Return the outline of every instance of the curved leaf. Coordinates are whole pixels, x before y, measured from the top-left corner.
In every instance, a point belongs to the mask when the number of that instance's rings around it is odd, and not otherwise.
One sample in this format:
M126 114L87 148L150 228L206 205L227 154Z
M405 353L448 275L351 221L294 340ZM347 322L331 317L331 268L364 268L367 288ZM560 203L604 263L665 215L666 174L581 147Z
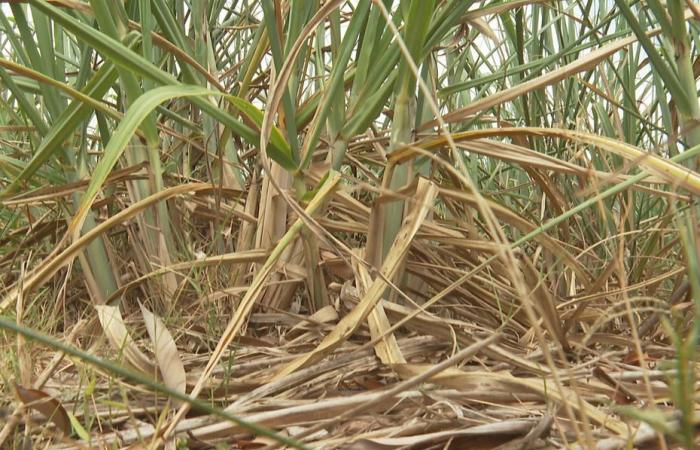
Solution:
M179 85L181 86L165 86L154 89L140 96L131 106L118 126L104 150L102 158L96 166L85 194L69 228L69 233L74 234L78 233L92 204L100 189L118 160L137 129L143 121L160 103L178 97L211 95L211 90L195 86Z
M95 305L99 320L111 346L118 352L122 353L130 364L135 368L145 373L150 374L155 373L155 367L147 357L141 352L129 333L124 322L121 312L118 306L103 305Z
M268 156L287 170L295 170L297 167L290 146L287 142L282 134L277 127L273 127L270 139L272 146L267 148ZM243 113L260 128L262 125L264 113L249 102L239 97L226 94L225 98Z
M81 228L87 213L103 184L120 158L129 142L144 119L161 103L174 98L185 97L218 96L223 94L201 87L190 85L177 85L173 86L161 86L145 93L136 99L113 134L103 153L103 157L96 166L87 189L81 203L69 228L69 232L75 236ZM287 169L294 169L295 165L291 156L291 150L279 131L275 129L277 144L284 149L269 148L271 158ZM226 98L237 106L254 120L262 121L262 113L251 104L239 98L227 94Z
M59 401L43 391L36 389L31 389L25 388L19 384L15 384L15 391L18 398L25 406L38 412L43 415L46 419L54 423L65 435L70 435L72 431L70 419L65 409Z
M160 318L151 312L140 303L139 304L143 316L147 331L153 343L155 352L155 357L161 372L164 384L169 388L184 394L186 391L186 376L185 369L173 338Z

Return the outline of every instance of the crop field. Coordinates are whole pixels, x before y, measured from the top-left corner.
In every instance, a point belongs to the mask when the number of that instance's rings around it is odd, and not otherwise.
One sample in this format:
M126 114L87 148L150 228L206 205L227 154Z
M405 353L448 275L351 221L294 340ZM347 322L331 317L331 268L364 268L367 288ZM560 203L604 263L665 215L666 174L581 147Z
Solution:
M0 0L0 449L472 449L476 450L694 448L700 431L698 344L700 340L700 205L700 3L689 0Z

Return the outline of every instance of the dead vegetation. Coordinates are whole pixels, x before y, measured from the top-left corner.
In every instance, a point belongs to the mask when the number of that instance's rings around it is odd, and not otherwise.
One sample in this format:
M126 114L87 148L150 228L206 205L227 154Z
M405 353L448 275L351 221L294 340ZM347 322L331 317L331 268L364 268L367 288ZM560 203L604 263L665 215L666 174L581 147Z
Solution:
M698 7L690 2L648 0L648 6L600 2L324 1L41 1L0 3L0 122L2 317L0 448L304 448L382 449L693 448L696 423L695 345L700 327L694 316L700 287L695 196L700 192L697 75Z

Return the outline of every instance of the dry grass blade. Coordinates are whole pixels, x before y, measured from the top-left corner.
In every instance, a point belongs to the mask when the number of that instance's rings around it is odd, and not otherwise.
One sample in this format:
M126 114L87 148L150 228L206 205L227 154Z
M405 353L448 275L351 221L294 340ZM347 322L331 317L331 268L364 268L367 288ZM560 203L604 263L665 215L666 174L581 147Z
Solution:
M450 327L458 328L463 326L463 323L447 319L430 316L420 309L413 309L383 300L382 304L389 317L395 320L392 330L402 326L419 333L436 337L442 341L449 342L454 338L450 331ZM513 366L531 373L543 376L547 374L547 368L539 364L517 355L497 345L492 345L482 350L482 351L493 359ZM344 289L340 299L355 302L360 301L353 289ZM474 337L468 334L461 333L456 336L460 345L472 345L475 341ZM422 305L426 308L430 305Z
M233 264L241 264L255 262L262 262L268 257L268 252L260 250L250 250L246 251L207 257L200 259L172 264L141 276L120 287L104 302L107 304L111 304L130 290L151 278L168 273L172 273L197 268Z
M672 186L679 186L697 194L700 190L700 175L678 164L629 144L591 133L555 128L521 127L503 128L467 131L453 134L452 139L456 142L464 140L475 140L487 137L503 136L539 136L554 137L574 141L584 145L591 145L620 156L643 167ZM404 162L415 157L417 153L414 144L393 153L391 158L395 163ZM448 144L445 139L441 137L425 142L422 146L428 149L436 150Z
M512 436L517 436L525 434L532 428L532 422L528 420L512 420L499 423L488 424L471 427L461 430L455 430L422 434L405 437L385 438L361 439L355 442L355 447L359 450L386 450L396 448L403 448L421 446L434 445L441 442L462 437L469 437L492 436L506 439Z
M581 399L582 409L577 402L570 402L576 396L573 391L567 390L560 392L554 387L552 382L545 379L527 378L518 378L506 373L483 372L475 371L467 372L456 369L448 369L429 379L440 385L470 392L487 391L499 391L514 394L518 392L528 392L538 394L543 401L551 399L562 405L568 402L580 414L587 416L596 423L605 427L622 437L628 434L628 427L622 422L610 415L603 414L594 406ZM433 366L408 365L398 366L393 368L404 377L414 377L424 373L433 368Z
M262 267L257 273L255 278L238 306L234 315L229 322L197 383L193 389L191 395L197 396L201 390L225 351L244 325L264 286L265 281L274 268L283 251L297 236L305 224L301 219L297 220L274 249ZM321 209L335 189L340 180L339 173L332 172L320 187L318 191L306 209L307 214L312 215ZM189 404L184 404L180 409L166 431L166 434L171 433L178 422L182 418L189 408Z
M307 430L297 437L300 438L308 436L334 423L339 423L352 417L362 411L365 411L390 399L401 393L406 391L428 380L432 377L463 361L467 360L475 355L483 349L496 342L501 336L497 334L493 334L463 349L448 359L432 367L423 373L412 376L381 393L374 398L346 411L338 417L334 419L329 423L321 423Z
M300 357L286 366L276 374L276 378L280 378L320 360L329 354L352 335L372 311L388 287L387 281L392 279L407 255L414 237L429 211L437 194L437 189L434 184L426 180L419 180L416 190L416 207L407 219L398 234L394 244L387 255L381 269L381 275L376 278L360 302L352 311L339 322L330 334L326 336L316 349Z
M198 191L211 189L211 185L206 183L180 185L163 190L127 208L95 227L75 241L62 251L49 257L24 280L24 290L28 292L36 288L47 280L63 267L69 265L74 259L92 240L96 239L110 229L137 215L147 208L152 206L158 202L176 196ZM18 293L17 288L13 288L4 297L0 303L0 312L2 312L16 300Z
M391 326L384 310L382 302L377 302L368 317L368 323L372 340L378 342L375 346L375 351L382 362L388 365L405 363L406 361L399 347L394 334L389 330ZM369 273L363 265L359 264L358 259L353 259L353 268L356 274L356 285L361 288L360 298L366 293L371 282L371 278Z

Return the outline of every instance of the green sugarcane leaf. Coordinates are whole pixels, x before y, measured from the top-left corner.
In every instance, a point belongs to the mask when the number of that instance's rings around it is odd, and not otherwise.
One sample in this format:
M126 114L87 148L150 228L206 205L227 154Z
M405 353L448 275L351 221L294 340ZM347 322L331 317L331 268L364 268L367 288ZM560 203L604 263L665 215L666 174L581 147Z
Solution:
M175 85L173 86L161 86L145 93L136 99L124 116L103 152L103 156L96 166L80 205L69 228L70 233L75 234L81 228L87 213L101 188L124 151L129 142L145 118L163 102L176 98L189 97L218 96L223 94L202 87L190 85ZM278 145L269 148L271 158L287 169L294 169L295 165L288 145L278 129L274 129L273 133ZM257 123L262 123L262 112L246 101L227 94L226 98Z

